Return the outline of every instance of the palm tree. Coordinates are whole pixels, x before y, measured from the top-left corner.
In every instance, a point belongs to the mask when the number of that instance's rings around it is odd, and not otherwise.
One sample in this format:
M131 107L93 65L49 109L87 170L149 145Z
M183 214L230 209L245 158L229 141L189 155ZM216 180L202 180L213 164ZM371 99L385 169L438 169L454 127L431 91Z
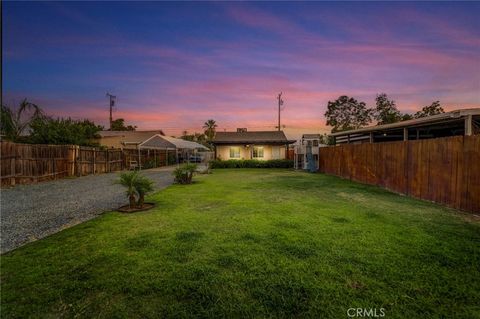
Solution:
M2 104L0 113L1 121L1 134L5 136L8 140L17 141L27 129L33 121L39 118L43 118L43 112L40 107L24 99L20 104L18 108L14 109Z
M205 132L204 132L206 136L208 141L210 142L212 141L214 137L216 132L216 128L218 127L215 120L211 119L210 119L206 121L203 126L203 129L205 129Z
M139 175L138 171L131 171L133 172L128 172L122 173L117 181L117 183L123 186L127 189L126 194L129 199L129 204L130 208L135 208L136 202L136 182L139 176Z
M145 176L141 175L139 175L135 181L134 185L135 189L139 196L139 198L137 204L138 208L142 208L144 204L144 199L146 194L153 191L154 189L154 182Z

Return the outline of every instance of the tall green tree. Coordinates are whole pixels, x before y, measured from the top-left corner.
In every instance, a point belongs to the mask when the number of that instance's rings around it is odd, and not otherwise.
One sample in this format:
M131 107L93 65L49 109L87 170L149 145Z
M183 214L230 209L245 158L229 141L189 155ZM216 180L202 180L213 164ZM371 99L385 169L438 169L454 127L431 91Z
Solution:
M24 99L16 108L2 104L0 112L0 130L2 135L7 139L16 142L23 140L29 132L32 122L43 117L44 115L40 107Z
M328 102L327 109L325 116L327 120L326 124L332 127L332 132L335 132L353 129L357 129L368 125L372 119L372 110L368 109L364 102L360 102L351 97L345 96L340 96L337 100Z
M30 125L31 129L31 133L28 141L32 143L41 144L53 144L62 145L69 144L85 146L98 146L98 142L94 140L99 137L98 132L104 128L88 120L74 120L69 118L65 119L61 118L54 119L50 117L42 117L34 120Z
M125 120L122 118L118 118L120 119L113 120L112 123L110 131L135 131L137 127L138 126L126 125L125 124Z
M207 142L211 142L215 136L217 125L215 120L211 119L209 119L204 123L203 128L205 130L204 133L207 138Z
M421 111L419 111L414 114L414 118L420 118L435 115L439 114L444 113L444 109L441 106L439 101L434 101L431 105L425 106L423 107Z
M376 105L373 111L373 118L377 121L377 125L394 123L402 120L402 116L401 112L397 109L395 101L388 98L387 94L381 93L382 94L377 94L376 99Z

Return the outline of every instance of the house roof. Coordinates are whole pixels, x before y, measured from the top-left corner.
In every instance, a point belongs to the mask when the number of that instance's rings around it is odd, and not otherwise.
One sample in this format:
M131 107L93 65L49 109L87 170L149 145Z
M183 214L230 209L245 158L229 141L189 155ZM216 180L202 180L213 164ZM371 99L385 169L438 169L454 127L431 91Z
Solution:
M245 132L217 132L213 140L214 144L256 144L260 143L283 144L290 144L295 142L295 140L288 140L285 135L283 131L253 131L249 132L247 131Z
M160 130L151 130L147 131L101 131L98 133L102 139L115 138L120 138L123 143L134 144L138 144L157 134L160 134Z
M140 144L140 148L159 149L201 149L208 150L208 148L198 143L181 139L165 136L159 135L161 134L156 134Z
M475 116L480 115L480 108L475 108L471 109L463 109L447 112L441 114L415 119L409 120L388 124L372 126L363 128L332 133L331 136L341 136L350 134L365 133L384 130L397 129L408 127L413 127L432 124L452 120L458 120L464 118L469 115Z

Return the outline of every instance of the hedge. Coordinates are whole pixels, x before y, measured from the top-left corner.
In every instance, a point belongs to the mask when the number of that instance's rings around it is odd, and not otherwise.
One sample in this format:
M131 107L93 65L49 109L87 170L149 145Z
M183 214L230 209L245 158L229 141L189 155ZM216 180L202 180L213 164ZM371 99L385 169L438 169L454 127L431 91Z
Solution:
M293 168L293 160L281 159L276 160L227 160L224 161L220 160L216 160L210 161L210 167L213 168Z

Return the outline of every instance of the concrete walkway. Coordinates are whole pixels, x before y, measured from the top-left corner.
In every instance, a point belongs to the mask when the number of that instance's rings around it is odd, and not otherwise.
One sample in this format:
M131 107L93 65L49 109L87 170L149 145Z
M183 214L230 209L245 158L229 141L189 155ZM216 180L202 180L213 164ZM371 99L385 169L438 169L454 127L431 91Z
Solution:
M70 179L64 179L31 185L20 185L10 189L2 189L0 193L1 245L0 249L1 253L14 249L24 244L44 237L64 229L96 217L105 211L116 209L120 206L128 203L124 188L114 182L118 177L118 173L110 173L108 174L92 175ZM142 173L154 180L157 189L162 189L173 183L172 171L175 167L171 166L141 171Z

